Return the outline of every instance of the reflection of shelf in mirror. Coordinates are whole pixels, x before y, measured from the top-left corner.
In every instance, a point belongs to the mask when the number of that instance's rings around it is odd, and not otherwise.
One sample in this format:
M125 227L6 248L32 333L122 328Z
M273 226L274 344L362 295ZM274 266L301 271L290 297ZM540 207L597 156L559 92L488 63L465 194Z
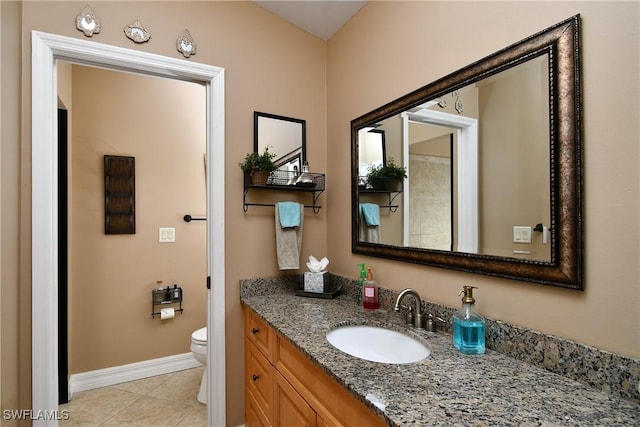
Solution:
M375 189L359 188L358 192L363 193L371 193L390 194L394 194L392 193L399 194L403 192L401 191L383 189Z
M303 192L312 193L312 205L304 205L305 208L311 208L316 215L322 207L316 204L320 195L325 189L325 175L320 173L309 173L314 177L315 185L311 186L307 184L303 185L295 185L295 179L296 177L293 171L286 171L278 170L271 173L265 181L261 183L254 180L250 172L244 172L243 211L247 212L249 206L259 206L274 207L276 204L254 203L247 202L247 195L250 189L263 190L269 190Z
M393 201L403 192L401 191L394 191L379 189L373 189L359 188L358 192L361 194L386 194L388 199L388 204L378 206L381 208L388 208L391 213L395 213L400 205L392 205Z

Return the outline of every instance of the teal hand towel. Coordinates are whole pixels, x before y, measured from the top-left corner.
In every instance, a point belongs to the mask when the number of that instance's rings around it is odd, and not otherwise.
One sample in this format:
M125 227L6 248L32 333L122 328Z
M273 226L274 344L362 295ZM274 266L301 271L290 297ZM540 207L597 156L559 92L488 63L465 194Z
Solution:
M360 206L360 210L365 221L368 226L377 226L380 224L379 215L379 207L377 204L367 203L361 203Z
M300 224L300 213L301 211L300 204L295 202L278 202L278 212L279 216L280 224L282 228L298 227Z

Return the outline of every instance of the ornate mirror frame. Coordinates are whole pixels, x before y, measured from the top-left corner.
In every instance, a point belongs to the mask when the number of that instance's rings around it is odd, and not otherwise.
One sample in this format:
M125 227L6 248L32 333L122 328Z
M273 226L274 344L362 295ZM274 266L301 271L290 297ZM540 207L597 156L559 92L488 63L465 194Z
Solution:
M352 249L353 253L512 279L580 290L584 289L583 264L582 159L580 39L579 14L570 18L503 49L351 121L352 195ZM544 54L549 56L550 110L550 184L551 218L550 235L551 261L534 260L397 246L358 241L359 222L358 153L358 130L364 127L441 96Z

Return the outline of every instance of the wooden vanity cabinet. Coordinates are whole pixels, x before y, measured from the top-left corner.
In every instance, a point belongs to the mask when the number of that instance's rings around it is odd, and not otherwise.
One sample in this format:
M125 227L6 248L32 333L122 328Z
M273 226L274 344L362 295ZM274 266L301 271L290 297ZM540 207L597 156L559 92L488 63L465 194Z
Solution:
M245 343L245 389L246 411L247 425L266 426L271 426L273 394L273 383L274 371L273 367L263 354L258 349L254 343L247 339Z
M247 426L271 426L273 415L273 377L274 369L270 361L273 336L272 330L261 318L245 308L244 313L245 359L245 417Z
M342 426L383 426L387 424L376 414L327 374L286 339L278 334L255 313L247 307L243 307L245 326L245 420L247 426L298 426L319 427Z

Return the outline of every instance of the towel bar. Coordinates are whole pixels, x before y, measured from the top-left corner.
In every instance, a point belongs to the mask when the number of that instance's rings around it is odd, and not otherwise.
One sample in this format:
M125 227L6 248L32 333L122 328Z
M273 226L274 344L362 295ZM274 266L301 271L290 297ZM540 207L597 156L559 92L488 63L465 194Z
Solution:
M254 206L271 207L275 207L275 204L255 203L249 203L243 202L243 208L244 212L247 212L249 206ZM318 213L322 206L318 206L314 204L315 205L304 205L304 208L308 208L313 209L314 213Z
M206 221L206 218L197 218L190 216L192 215L186 214L183 218L185 222L198 221Z

